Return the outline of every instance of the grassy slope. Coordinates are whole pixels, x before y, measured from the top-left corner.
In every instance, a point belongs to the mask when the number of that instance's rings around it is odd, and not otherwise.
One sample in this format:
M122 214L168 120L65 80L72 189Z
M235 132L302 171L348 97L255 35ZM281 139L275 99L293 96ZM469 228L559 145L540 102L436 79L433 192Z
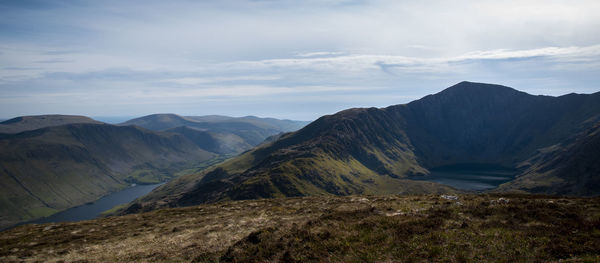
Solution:
M174 172L196 167L217 156L192 146L183 137L172 135L161 135L133 127L119 127L110 125L86 124L70 124L31 131L4 137L0 141L0 226L6 226L18 222L48 215L61 210L95 200L106 194L122 189L131 183L156 183L173 177Z
M162 209L146 213L71 223L20 226L2 233L0 237L0 261L7 262L35 261L56 262L139 262L143 261L160 262L413 262L559 262L598 262L600 255L600 198L572 198L520 195L461 195L456 202L433 196L391 196L312 197L237 201L182 208Z
M200 173L179 178L160 187L131 206L126 212L144 211L166 206L182 206L217 201L289 196L412 193L428 193L455 192L451 188L430 182L406 180L404 175L423 173L427 172L417 162L398 122L390 122L383 111L376 109L351 109L338 114L323 117L297 132L284 135L276 141L258 147L226 162ZM380 133L381 129L389 132Z

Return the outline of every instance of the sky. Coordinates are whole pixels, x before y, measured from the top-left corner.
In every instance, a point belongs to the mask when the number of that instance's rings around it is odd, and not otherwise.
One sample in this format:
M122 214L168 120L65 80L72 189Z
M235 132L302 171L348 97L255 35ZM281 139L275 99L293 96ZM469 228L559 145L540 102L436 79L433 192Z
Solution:
M0 118L44 114L71 114L93 116L139 116L156 113L174 113L184 115L204 115L255 116L307 120L353 107L382 107L410 102L465 80L506 85L535 95L563 95L569 93L592 93L600 90L600 1L491 1L313 0L298 1L294 0L144 1L68 1L0 0Z

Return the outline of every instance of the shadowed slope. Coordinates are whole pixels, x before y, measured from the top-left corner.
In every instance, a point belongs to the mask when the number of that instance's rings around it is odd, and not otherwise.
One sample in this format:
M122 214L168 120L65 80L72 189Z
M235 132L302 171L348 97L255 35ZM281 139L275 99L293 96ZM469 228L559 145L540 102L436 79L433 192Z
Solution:
M571 94L558 97L542 96L534 96L504 86L466 82L462 82L437 94L428 96L408 104L388 107L387 110L405 118L407 123L406 132L415 148L420 162L428 168L457 163L479 162L500 164L511 167L532 155L536 149L554 144L569 137L591 125L590 120L600 120L600 93L585 95Z
M595 126L585 131L578 134L571 139L556 145L551 146L540 150L538 154L521 164L525 170L520 177L513 181L503 184L496 191L513 191L517 190L522 191L540 193L581 196L596 196L600 195L600 121Z
M185 127L201 131L210 132L212 137L225 147L219 150L220 152L228 150L232 153L238 154L259 144L270 136L285 132L294 131L306 125L306 122L285 120L281 120L270 118L261 118L250 116L237 118L231 117L214 115L204 116L181 116L173 114L154 114L130 120L119 125L134 125L157 131L161 131L181 127ZM199 135L201 134L191 135L192 131L179 129L170 131L175 132L183 132L184 135L196 137L200 136L205 137L209 134Z
M244 139L234 134L228 133L220 133L200 130L188 127L189 126L182 126L165 130L165 132L179 134L187 138L201 148L211 152L222 154L234 154L243 152L245 150L252 148L252 145L248 144Z

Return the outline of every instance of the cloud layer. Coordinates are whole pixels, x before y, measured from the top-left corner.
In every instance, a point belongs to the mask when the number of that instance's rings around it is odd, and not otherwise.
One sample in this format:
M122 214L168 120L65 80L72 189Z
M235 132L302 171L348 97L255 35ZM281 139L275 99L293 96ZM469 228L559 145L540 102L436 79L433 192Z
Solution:
M463 80L499 83L535 94L559 95L572 92L588 93L598 91L600 75L600 2L590 1L371 1L147 1L141 2L105 1L6 1L0 3L0 109L4 118L29 114L57 113L95 115L139 115L160 112L172 112L189 115L204 114L255 115L308 120L349 107L380 106L403 103L437 91Z

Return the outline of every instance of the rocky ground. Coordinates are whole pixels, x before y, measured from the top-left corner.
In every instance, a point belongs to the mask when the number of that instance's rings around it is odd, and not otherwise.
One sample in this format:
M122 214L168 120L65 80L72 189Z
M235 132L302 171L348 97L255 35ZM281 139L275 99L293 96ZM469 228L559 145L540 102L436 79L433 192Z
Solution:
M500 195L418 196L364 196L334 197L330 196L237 201L182 208L163 209L146 213L78 222L20 226L0 233L0 262L208 262L462 262L600 262L600 198L575 198L504 194Z

